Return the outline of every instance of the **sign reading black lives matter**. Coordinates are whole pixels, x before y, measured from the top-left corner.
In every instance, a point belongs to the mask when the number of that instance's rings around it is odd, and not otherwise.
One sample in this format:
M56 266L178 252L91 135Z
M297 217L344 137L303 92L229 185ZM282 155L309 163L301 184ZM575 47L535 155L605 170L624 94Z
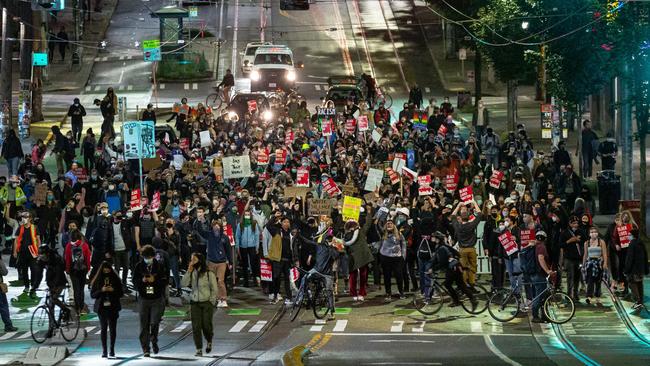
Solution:
M250 159L248 155L238 156L224 157L222 161L223 167L223 175L225 179L251 177L251 170Z

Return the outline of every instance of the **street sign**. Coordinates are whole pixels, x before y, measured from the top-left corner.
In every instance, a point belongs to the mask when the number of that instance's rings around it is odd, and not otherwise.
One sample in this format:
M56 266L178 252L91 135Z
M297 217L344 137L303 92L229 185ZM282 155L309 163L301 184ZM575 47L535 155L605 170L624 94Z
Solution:
M33 54L32 61L32 66L47 66L48 64L48 54L46 53L38 53L34 52Z
M162 61L162 56L160 48L153 48L149 49L145 49L143 53L144 58L144 62L145 61L149 62Z
M160 41L158 40L146 40L142 42L143 49L160 48Z
M155 157L156 152L155 143L155 134L153 121L131 121L123 123L124 153L125 159L134 159L151 158Z
M198 7L196 6L190 6L189 9L189 18L198 17Z
M461 48L460 50L459 48L458 54L459 60L463 61L467 59L467 50L465 48Z

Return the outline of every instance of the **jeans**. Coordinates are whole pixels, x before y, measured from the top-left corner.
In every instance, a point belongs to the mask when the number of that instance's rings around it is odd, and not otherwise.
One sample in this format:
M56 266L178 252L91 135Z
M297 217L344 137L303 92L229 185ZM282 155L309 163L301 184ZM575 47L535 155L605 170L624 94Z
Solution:
M420 291L423 295L425 288L431 287L431 280L426 274L427 271L432 268L433 262L430 260L426 260L426 261L418 258L420 282Z
M519 295L521 292L522 279L521 272L520 262L518 256L516 257L510 256L512 257L507 258L505 262L507 272L509 277L511 288L515 294ZM513 273L519 273L516 275ZM518 284L518 286L515 285Z
M349 276L350 295L354 297L361 296L365 297L367 294L368 270L368 266L366 265L358 269L350 271ZM357 292L357 279L359 282L359 289Z
M413 289L413 290L417 290L418 284L416 273L417 255L413 250L407 250L407 256L406 260L404 264L403 273L404 273L403 280L404 285L403 286L405 291L408 292L409 290L409 281L410 279Z
M541 307L545 298L539 295L545 291L547 285L546 280L544 276L540 274L535 274L530 277L531 282L532 282L531 286L533 290L532 312L534 318L542 318L542 314L540 313Z
M161 297L157 299L149 299L139 298L138 309L140 324L140 333L139 338L143 351L149 351L150 343L157 344L159 327L165 308L165 297Z
M505 266L503 258L495 257L491 257L491 266L492 280L491 284L493 289L499 288L503 288L503 286L505 279Z
M83 123L72 123L71 126L72 131L73 135L73 139L78 142L81 141L82 130L83 128Z
M208 343L212 343L213 335L213 322L212 324L214 307L209 301L191 303L190 311L194 343L197 350L202 349L202 343L204 337Z
M12 322L10 318L10 314L8 305L8 301L5 293L0 292L0 316L5 326L5 329L12 327Z
M18 174L18 170L20 162L20 157L13 157L15 158L11 158L7 159L7 163L8 171L9 176L16 175Z
M564 258L564 268L566 273L567 279L567 293L574 301L578 301L579 298L578 293L581 273L580 275L580 261L567 258Z
M179 257L177 256L170 256L169 259L170 271L171 269L173 280L173 285L175 289L180 289L181 287L180 283L179 264Z
M121 276L122 284L125 292L127 288L126 282L127 284L127 279L129 267L129 254L127 250L122 250L120 251L114 251L114 267L116 272L120 275L120 270L122 271Z
M590 152L583 152L582 155L583 167L582 165L583 171L583 177L591 177L592 175L593 160L593 156Z

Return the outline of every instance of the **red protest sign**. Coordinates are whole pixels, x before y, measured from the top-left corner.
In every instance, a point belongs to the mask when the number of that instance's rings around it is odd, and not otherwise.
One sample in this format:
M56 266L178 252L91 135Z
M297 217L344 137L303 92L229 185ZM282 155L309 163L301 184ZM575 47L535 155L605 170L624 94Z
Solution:
M296 178L296 186L301 187L309 187L310 183L309 173L309 169L306 167L300 167L297 169Z
M534 243L535 237L535 231L531 229L527 230L520 230L520 234L521 248L525 248Z
M322 135L325 136L331 136L332 134L332 119L328 118L322 121Z
M260 280L268 282L272 281L272 266L269 260L262 258L260 260Z
M282 149L277 149L275 155L275 163L277 164L284 165L286 162L287 157L287 153L286 150Z
M445 182L444 180L445 188L449 191L454 191L457 189L458 181L459 177L457 175L453 174L449 174L445 176Z
M156 191L153 196L152 202L151 205L151 210L153 211L157 211L160 207L161 203L160 192L158 191Z
M257 109L257 104L256 100L250 100L246 103L248 104L248 111L251 113Z
M341 192L341 191L337 184L336 184L332 178L329 178L323 182L323 189L327 192L330 197L334 197L342 193Z
M428 195L432 195L433 193L433 189L429 186L420 186L418 189L419 195L421 196Z
M347 119L345 125L345 127L346 133L350 134L354 134L356 129L356 120L354 119Z
M447 128L445 124L441 124L437 132L438 134L444 137L446 134L448 129Z
M513 254L518 251L518 249L517 244L515 239L509 231L506 231L506 232L498 237L499 242L500 242L507 254L509 256Z
M418 176L418 184L421 186L430 186L432 180L430 175L421 175L423 176Z
M266 149L262 149L258 151L257 159L257 163L260 165L265 165L269 163L269 154L267 150Z
M230 244L231 246L235 246L235 241L232 227L230 224L226 224L225 227L225 233L229 239Z
M188 150L190 146L190 139L188 138L182 138L180 139L179 148L182 150Z
M78 167L74 172L75 177L76 176L79 183L84 183L88 181L87 169L86 171L86 169L82 167Z
M493 188L498 189L504 176L504 173L498 170L494 170L491 175L489 185Z
M459 193L461 201L466 202L473 200L473 190L471 186L466 186L468 187L461 188L459 191Z
M368 117L364 115L360 115L358 118L358 127L360 132L368 131L369 127Z
M629 236L632 228L632 224L624 224L626 225L619 226L616 228L619 239L619 243L621 247L622 248L626 248L629 246L630 242Z
M138 188L131 190L131 195L130 204L131 210L138 210L142 209L141 198L141 192L139 188Z
M386 168L386 171L392 184L397 184L400 180L399 175L391 168Z
M289 145L293 143L294 139L294 132L292 131L288 131L285 135L285 145Z

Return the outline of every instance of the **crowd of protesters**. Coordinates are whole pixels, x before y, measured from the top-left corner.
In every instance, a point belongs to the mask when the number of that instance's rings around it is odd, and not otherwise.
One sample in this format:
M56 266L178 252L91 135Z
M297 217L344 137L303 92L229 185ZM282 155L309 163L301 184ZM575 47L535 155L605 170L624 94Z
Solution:
M227 307L229 285L261 288L271 302L292 301L292 266L336 275L338 301L366 301L370 290L382 290L387 303L424 288L425 274L437 256L435 246L452 246L462 269L462 280L471 290L475 283L479 256L490 261L492 289L501 287L524 266L527 249L545 257L538 267L524 268L523 275L533 279L553 274L566 280L566 289L575 302L579 300L581 286L586 286L585 303L600 303L602 275L611 273L611 288L622 293L632 290L637 308L643 305L643 277L648 273L647 256L631 213L620 212L608 228L593 227L594 200L574 165L563 141L552 151L536 151L524 125L502 135L483 121L478 129L462 135L448 97L439 106L435 98L423 106L422 93L416 86L401 111L388 110L380 102L351 100L341 107L328 104L311 107L293 96L271 116L252 104L244 115L215 111L203 105L189 106L186 98L168 121L173 121L176 134L156 133L156 158L145 168L144 186L139 188L138 160L125 160L113 126L116 98L111 88L104 99L96 101L105 119L98 137L90 128L81 137L84 109L76 99L70 109L73 130L65 134L53 126L52 149L40 141L25 155L11 131L2 149L11 176L0 178L0 193L9 265L16 268L26 293L34 297L44 273L38 254L46 248L63 259L61 270L74 290L74 308L86 313L85 291L95 300L93 309L101 318L103 357L113 356L121 298L137 291L141 346L145 356L158 352L158 327L169 297L182 295L182 288L190 287L191 315L197 354L202 355L204 337L211 352L213 307ZM229 178L228 157L247 157L246 177ZM0 293L0 307L7 332L15 329L8 314L6 296ZM331 199L328 214L311 210L315 200ZM43 160L50 151L56 157L57 172L46 171ZM343 204L346 196L362 199L350 216ZM141 117L156 120L156 113L150 105ZM505 236L515 241L514 251L502 244ZM133 190L140 189L141 199L133 203ZM382 172L370 188L367 180ZM610 163L615 154L601 157Z

